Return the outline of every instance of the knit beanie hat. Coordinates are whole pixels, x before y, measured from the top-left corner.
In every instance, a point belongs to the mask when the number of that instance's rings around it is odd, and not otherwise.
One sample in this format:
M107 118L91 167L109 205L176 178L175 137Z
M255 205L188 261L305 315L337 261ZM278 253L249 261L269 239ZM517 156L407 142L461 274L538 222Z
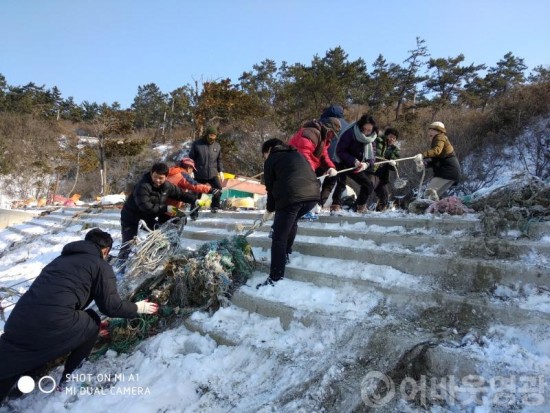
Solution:
M442 133L446 134L446 130L444 124L441 122L437 121L430 124L428 129L432 129Z
M213 125L208 125L205 129L205 136L207 136L211 134L213 134L217 135L217 128Z

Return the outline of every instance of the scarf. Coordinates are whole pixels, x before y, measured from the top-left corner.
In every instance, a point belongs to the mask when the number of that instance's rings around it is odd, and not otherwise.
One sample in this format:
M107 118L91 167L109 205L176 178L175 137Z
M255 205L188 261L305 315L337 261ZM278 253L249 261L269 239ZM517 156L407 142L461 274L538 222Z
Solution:
M374 159L373 149L372 147L372 143L377 137L377 133L373 131L370 135L367 136L363 134L359 127L355 123L353 130L355 139L359 142L364 143L364 152L362 161L372 159Z

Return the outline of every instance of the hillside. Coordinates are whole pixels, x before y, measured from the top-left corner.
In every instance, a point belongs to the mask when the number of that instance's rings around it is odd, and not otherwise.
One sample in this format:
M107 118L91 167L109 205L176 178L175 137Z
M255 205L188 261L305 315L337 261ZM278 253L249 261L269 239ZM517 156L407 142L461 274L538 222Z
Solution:
M257 290L253 287L267 275L270 240L265 226L248 236L258 265L251 279L235 293L229 305L212 314L197 311L178 326L142 342L130 355L111 352L93 362L84 363L73 383L64 392L45 395L36 390L0 410L32 412L130 410L134 412L312 412L372 412L377 402L385 412L465 411L476 412L547 412L550 404L545 378L550 368L550 352L547 342L550 313L550 227L547 222L532 222L528 229L510 227L494 235L486 235L482 216L415 215L399 211L369 214L366 218L350 213L340 217L321 216L318 222L302 222L286 277L276 287ZM119 210L95 208L63 208L0 231L1 258L0 285L23 292L44 265L57 255L65 243L82 238L89 227L98 226L111 232L119 243ZM260 216L258 212L225 212L216 215L206 212L185 227L182 244L192 251L204 242L228 237L248 227ZM3 298L3 308L18 297ZM50 373L55 378L60 375L59 367Z

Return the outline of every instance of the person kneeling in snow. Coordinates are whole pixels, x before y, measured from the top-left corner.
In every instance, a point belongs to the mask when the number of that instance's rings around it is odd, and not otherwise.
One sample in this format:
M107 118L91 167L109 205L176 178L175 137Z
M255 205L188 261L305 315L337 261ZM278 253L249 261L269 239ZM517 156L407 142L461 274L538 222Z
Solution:
M145 301L135 303L121 300L116 288L116 282L113 270L106 260L113 243L111 235L95 227L87 233L84 240L72 242L64 246L61 254L44 268L25 294L18 300L5 325L4 332L0 339L0 403L21 376L43 367L49 362L69 353L61 380L62 383L90 353L97 340L100 328L100 317L94 310L85 308L94 300L100 311L110 317L135 318L139 314L155 314L158 310L158 304Z
M275 214L273 225L270 274L266 281L257 285L257 288L268 285L272 285L284 277L287 256L292 250L293 243L296 236L298 225L298 219L312 209L320 201L320 184L308 162L296 149L285 144L279 139L273 138L263 143L262 152L264 159L264 176L267 193L267 200L266 211L262 219L263 223L268 220Z

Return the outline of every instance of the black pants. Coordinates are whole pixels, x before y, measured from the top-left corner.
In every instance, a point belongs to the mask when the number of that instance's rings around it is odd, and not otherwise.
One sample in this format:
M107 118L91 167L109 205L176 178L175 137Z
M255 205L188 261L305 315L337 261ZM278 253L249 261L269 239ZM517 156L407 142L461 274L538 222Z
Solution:
M66 379L66 375L71 373L79 366L81 362L89 356L96 342L97 342L101 320L98 314L94 310L88 309L84 311L92 318L96 325L96 328L87 331L86 338L80 345L71 351L65 363L64 369L61 380L63 383Z
M390 192L389 189L389 183L385 180L377 175L369 174L368 176L371 181L373 185L374 191L378 199L377 204L377 211L380 211L386 208L388 204Z
M317 201L308 201L291 204L284 208L276 211L272 228L273 228L271 254L270 278L274 280L279 280L284 277L286 262L286 254L292 252L292 247L297 233L298 225L298 219L304 215L316 205Z
M121 219L121 233L122 241L120 251L119 249L118 259L122 260L126 260L130 254L131 248L130 242L138 235L139 222L127 221Z
M357 183L360 187L360 191L357 197L357 205L366 205L367 201L374 189L373 183L370 177L372 174L368 173L364 171L357 173L352 171L344 173L346 177L348 177Z
M0 405L2 402L19 379L23 374L22 374L14 376L3 379L0 379Z
M323 181L321 189L320 199L319 206L323 207L330 195L333 189L337 183L338 176L330 177L326 176ZM323 175L327 172L327 168L320 167L315 170L316 176L319 177Z
M94 322L94 326L86 331L84 340L75 348L71 351L65 363L64 370L62 375L61 382L65 381L66 375L70 375L91 352L97 340L99 331L100 318L96 312L90 309L89 309L85 311ZM19 374L0 380L0 403L7 396L12 388L17 382L22 375L33 375L34 369L33 371ZM41 368L41 366L37 366L35 370Z
M212 198L211 209L216 209L220 208L220 203L222 192L221 193L222 187L220 180L218 176L213 177L215 178L205 179L201 179L195 178L197 182L204 184L206 183L210 185L213 189L218 189L220 190L217 194L213 195L212 194Z

